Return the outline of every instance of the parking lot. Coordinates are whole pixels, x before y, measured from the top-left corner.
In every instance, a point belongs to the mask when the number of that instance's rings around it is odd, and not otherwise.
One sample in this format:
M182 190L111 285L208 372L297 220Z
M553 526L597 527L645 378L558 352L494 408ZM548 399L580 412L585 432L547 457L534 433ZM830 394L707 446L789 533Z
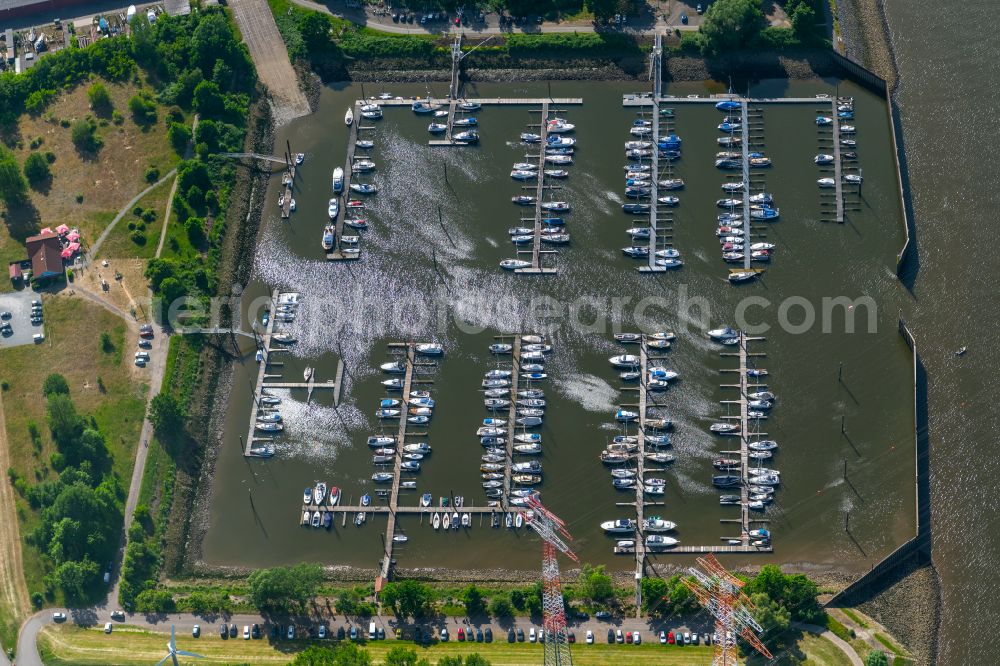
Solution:
M0 324L9 323L13 332L0 335L0 349L33 343L33 334L44 334L44 324L31 324L31 304L33 300L42 301L41 295L29 290L24 291L0 294L0 313L11 312L11 318L4 318Z

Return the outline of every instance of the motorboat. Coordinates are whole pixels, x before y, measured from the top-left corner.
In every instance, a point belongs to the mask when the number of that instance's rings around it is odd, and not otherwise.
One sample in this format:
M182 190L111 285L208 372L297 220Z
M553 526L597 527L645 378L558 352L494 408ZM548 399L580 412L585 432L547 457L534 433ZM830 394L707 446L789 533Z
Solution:
M430 420L430 416L426 415L414 415L406 417L407 423L415 425L423 425L428 424Z
M839 142L841 146L851 148L855 148L857 145L857 141L853 139L842 138Z
M446 109L441 109L439 108L433 112L433 117L438 118L445 118L449 116L449 111Z
M612 483L614 488L620 490L626 490L634 488L636 486L637 482L635 478L613 478Z
M814 158L814 162L819 165L830 164L834 162L835 158L833 155L827 154L817 154Z
M542 425L543 419L539 416L526 416L515 419L515 425L523 427L536 427Z
M718 130L726 133L730 133L738 132L742 130L742 124L740 123L724 122L718 125Z
M378 472L371 475L371 480L376 483L390 483L393 479L393 474L389 472Z
M736 337L740 334L735 330L728 326L726 327L717 329L709 330L707 334L712 340L721 340Z
M772 163L771 159L767 157L749 157L749 163L750 167L770 167Z
M377 193L377 188L374 184L368 183L353 183L349 186L351 191L356 193L363 194L373 194Z
M375 163L373 161L366 159L362 159L360 160L356 160L351 166L352 172L357 173L361 173L373 171L376 167Z
M542 474L542 464L536 460L530 460L532 461L513 463L511 467L512 472L519 473Z
M541 205L542 210L558 212L566 212L570 210L570 206L567 202L561 201L551 201L547 202L543 202Z
M415 345L415 353L428 356L439 356L443 354L444 350L442 345L438 343L422 343Z
M405 373L406 369L406 363L399 361L390 361L380 365L380 369L384 372L389 373Z
M742 108L742 104L735 100L724 100L716 103L715 108L720 111L728 112L729 111L738 110Z
M652 534L645 537L646 546L650 548L669 548L675 546L679 543L679 540L675 538L662 535Z
M421 466L419 461L412 460L405 460L400 463L401 469L405 471L414 472L419 471Z
M773 474L763 474L761 475L756 475L751 478L751 483L766 486L775 486L780 484L780 476Z
M605 521L600 524L601 529L607 533L612 534L623 534L635 532L636 524L634 520L628 519L617 519L619 520Z
M724 506L727 505L736 505L741 503L742 499L740 495L730 494L724 494L719 496L719 504ZM737 543L740 543L739 540L736 540Z
M769 193L765 192L754 194L749 197L749 201L753 204L768 204L768 205L773 203L773 195Z
M479 141L479 136L477 131L473 130L467 130L453 134L453 140L457 143L475 143Z
M522 133L520 136L521 141L525 143L537 143L541 141L541 136L537 134L531 133Z
M833 121L832 117L826 116L816 116L815 122L817 126L827 126L832 125Z
M855 126L849 125L840 125L839 130L840 134L855 134L856 130Z
M571 156L567 155L557 154L547 154L544 159L547 163L559 165L567 165L572 164L573 160Z
M836 187L836 182L834 178L826 177L817 179L817 185L821 188L828 188L828 189Z
M375 414L377 418L384 419L392 419L399 418L402 410L396 409L383 409L381 408L376 410Z
M675 206L679 204L680 200L677 196L663 196L657 198L657 202L664 205L671 206Z
M355 144L356 148L366 150L374 148L374 141L370 140L362 140L358 139Z
M623 469L620 468L611 470L611 476L614 478L635 478L636 474L636 471L631 469Z
M675 530L677 527L676 523L663 519L659 516L651 516L643 520L643 530L653 532L667 532Z
M772 243L766 242L758 242L750 245L750 250L753 251L769 250L774 250L776 246Z
M394 461L395 457L394 455L384 454L375 454L372 458L373 464L386 464L390 463Z
M354 117L353 109L349 107L346 112L344 118L345 125L349 126L353 125Z
M370 120L380 120L383 116L383 112L381 108L375 105L367 105L370 107L366 110L363 106L360 115L364 118Z
M429 133L434 134L441 134L446 132L448 128L446 124L433 122L429 124L427 129Z
M258 421L255 425L255 430L262 432L281 432L284 428L284 424L277 422L264 422Z
M540 443L524 443L522 444L514 444L513 447L514 452L523 455L531 455L540 454L542 450Z
M563 234L545 234L541 236L541 242L549 244L565 244L569 243L571 239L569 234L561 233Z
M628 150L644 149L648 149L652 148L652 143L648 141L635 140L625 141L624 148Z
M496 343L489 346L489 351L494 354L508 354L512 352L513 346L510 344L500 343Z
M737 160L725 158L715 160L715 167L722 169L738 169L742 167L741 161Z
M510 173L510 177L515 180L524 181L537 179L538 175L537 171L525 170L512 170Z
M554 118L547 121L546 126L546 132L550 134L558 134L571 132L575 130L575 125L566 121L565 119L559 118Z
M464 117L455 119L452 124L456 127L470 127L478 125L478 120L474 117Z
M512 203L519 205L533 205L536 203L537 199L534 197L526 195L518 195L511 198Z
M541 484L543 478L539 475L529 474L514 474L511 478L515 484L528 486Z
M851 184L856 184L860 185L863 181L863 176L856 174L847 174L843 176L844 182Z
M652 134L652 128L644 126L634 126L630 128L630 134L634 136L648 136Z
M637 421L639 417L639 413L624 409L620 409L615 411L615 417L616 421L623 422L628 422Z
M769 374L767 369L756 369L752 368L747 370L747 377L761 377L766 376Z
M381 383L385 388L393 390L399 390L403 388L403 380L399 378L385 379Z
M639 356L630 354L624 354L610 357L609 361L614 367L621 368L626 368L638 367L640 364L640 360Z
M673 190L680 189L684 188L685 184L683 179L674 178L672 179L667 179L659 180L657 184L659 187L668 190Z
M737 136L725 136L723 137L719 137L716 139L717 143L721 146L732 147L741 145L741 137Z
M751 252L751 260L759 262L766 262L771 260L772 256L770 250L758 250Z
M411 105L411 109L414 113L423 114L433 113L439 109L439 105L419 100L414 100Z
M546 147L572 147L576 145L577 141L575 138L555 135L551 135L546 138Z
M660 464L667 464L672 463L676 460L673 454L662 452L646 452L644 457L647 461Z
M634 227L626 230L626 233L630 235L634 241L637 240L647 239L650 237L652 229L649 227Z
M771 220L778 219L780 215L780 210L776 208L765 207L758 207L752 208L750 216L752 219Z

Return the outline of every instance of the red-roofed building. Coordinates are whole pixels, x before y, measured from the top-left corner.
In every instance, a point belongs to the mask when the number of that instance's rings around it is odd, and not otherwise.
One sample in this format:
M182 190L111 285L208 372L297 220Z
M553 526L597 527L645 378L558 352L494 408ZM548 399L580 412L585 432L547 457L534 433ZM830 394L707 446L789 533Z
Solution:
M37 280L62 275L63 271L62 246L58 235L49 233L31 237L26 240L28 255L31 262L33 278Z

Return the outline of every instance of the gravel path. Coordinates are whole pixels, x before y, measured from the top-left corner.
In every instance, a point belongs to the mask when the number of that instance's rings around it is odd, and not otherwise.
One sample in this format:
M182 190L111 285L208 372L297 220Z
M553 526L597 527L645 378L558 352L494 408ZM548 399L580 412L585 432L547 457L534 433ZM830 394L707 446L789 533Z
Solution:
M29 598L24 580L21 558L21 544L18 521L16 517L14 491L7 479L3 479L0 483L0 593L3 605L10 610L17 620L29 609ZM0 469L5 470L9 467L9 452L6 434L2 395L0 395ZM0 664L8 664L5 654L0 654ZM4 652L9 646L1 646L0 653Z

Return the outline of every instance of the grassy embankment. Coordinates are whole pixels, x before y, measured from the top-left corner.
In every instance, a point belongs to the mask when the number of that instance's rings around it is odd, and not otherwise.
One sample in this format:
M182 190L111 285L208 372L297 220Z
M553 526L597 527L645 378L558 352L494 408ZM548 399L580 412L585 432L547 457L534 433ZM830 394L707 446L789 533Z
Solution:
M46 423L46 403L42 393L42 383L49 372L60 372L68 382L72 398L81 414L92 415L106 439L109 452L113 457L113 472L127 483L134 460L134 451L143 419L148 386L135 374L128 352L136 343L122 321L103 308L79 297L58 296L45 300L46 341L41 345L22 346L2 351L2 378L7 385L3 398L11 467L28 486L59 477L49 461L56 449ZM27 588L33 594L44 590L43 578L48 572L40 553L34 546L24 543L22 550ZM38 524L39 514L31 508L21 493L16 499L22 539ZM97 332L109 332L113 348L109 351L103 351ZM52 602L61 602L57 588Z
M100 664L110 666L137 666L155 662L164 655L164 634L117 626L112 635L105 635L100 627L85 629L69 626L45 628L39 638L40 653L45 663L51 666L59 666ZM264 664L287 664L293 657L293 653L308 646L306 641L279 642L231 640L223 642L211 631L212 627L205 627L206 634L199 640L186 635L177 637L178 648L202 654L206 659L189 661L179 660L183 664L232 664L241 663ZM711 663L711 648L703 646L665 647L655 643L645 643L639 646L577 645L573 650L573 661L579 666L605 666L616 661L634 666L701 666ZM469 654L477 651L495 666L534 666L542 661L542 646L538 644L495 642L491 644L446 643L416 648L419 655L434 663L443 656ZM392 640L372 643L367 646L376 663L383 663L383 657L391 647L402 644L411 647L412 643Z
M51 178L36 188L29 189L29 204L12 211L4 210L5 224L0 225L0 259L3 263L25 257L23 240L45 227L54 227L63 223L80 228L85 243L93 242L107 224L130 199L148 186L147 172L151 167L164 174L176 165L179 159L167 140L164 106L157 107L157 122L136 122L129 110L127 101L141 89L134 79L123 83L103 82L113 101L113 111L97 115L90 109L87 90L91 82L85 82L58 94L43 111L36 114L22 114L10 136L15 138L13 151L21 164L31 152L50 153L55 157L50 166ZM92 115L96 123L95 134L101 145L95 152L82 152L76 149L71 138L72 122ZM122 248L134 251L119 256L144 256L140 246L127 247L123 242ZM129 243L127 228L123 219L124 240ZM4 289L9 289L9 282L4 280Z

